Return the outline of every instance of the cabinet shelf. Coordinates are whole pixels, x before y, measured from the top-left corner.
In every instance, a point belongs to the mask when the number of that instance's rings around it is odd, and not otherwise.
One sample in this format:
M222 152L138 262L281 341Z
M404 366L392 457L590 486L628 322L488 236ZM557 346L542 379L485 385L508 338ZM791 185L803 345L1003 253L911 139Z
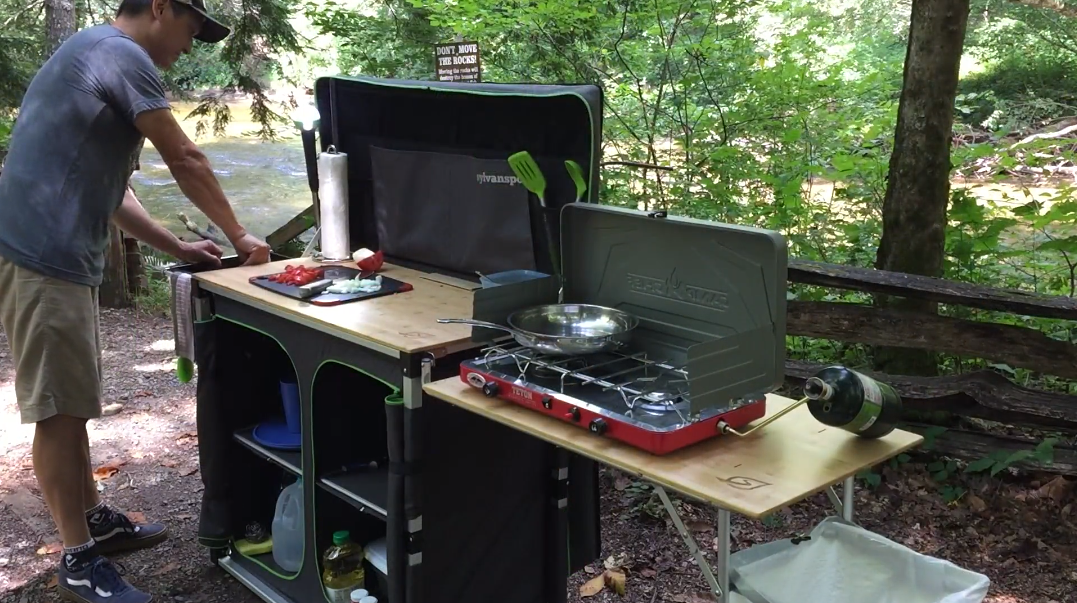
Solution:
M299 579L291 580L282 578L263 567L267 566L281 573L286 573L275 564L271 553L249 557L233 551L231 555L218 560L218 564L266 601L272 603L286 603L310 600L319 593L312 593Z
M298 451L278 450L265 447L255 441L252 435L254 427L250 427L235 432L233 437L239 442L260 457L276 464L296 475L301 476L302 454Z
M378 469L336 473L328 475L318 480L318 486L344 500L361 511L382 519L387 519L388 493L388 470L385 466Z

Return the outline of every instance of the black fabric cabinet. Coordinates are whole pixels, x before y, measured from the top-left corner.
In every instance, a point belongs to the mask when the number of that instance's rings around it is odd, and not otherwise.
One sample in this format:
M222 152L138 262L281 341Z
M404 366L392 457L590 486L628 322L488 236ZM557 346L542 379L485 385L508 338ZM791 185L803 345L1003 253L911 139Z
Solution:
M348 529L360 543L385 536L388 560L387 592L377 593L380 603L555 603L566 600L566 577L600 555L597 464L422 394L422 382L457 375L459 361L479 351L435 360L343 339L221 294L198 292L195 333L199 450L204 490L198 537L216 562L266 599L278 603L325 602L321 581L321 557L336 530ZM384 249L389 263L468 278L502 269L531 268L553 273L536 200L506 179L508 155L526 149L536 158L547 180L547 210L556 229L560 208L575 200L575 188L563 166L566 159L577 161L590 181L583 201L597 200L602 94L598 87L436 83L333 77L316 82L322 149L348 153L351 248ZM306 542L301 570L293 577L274 565L271 553L250 559L233 549L249 521L270 528L279 491L302 475ZM284 452L262 448L251 437L251 428L268 417L283 415L278 382L287 376L299 382L302 413L302 451ZM517 204L512 211L484 211L491 203ZM204 267L180 265L173 270L196 273ZM374 460L377 471L356 467ZM368 566L368 588L377 582ZM492 192L474 186L501 186Z
M566 454L541 441L424 395L421 408L407 409L403 403L403 382L422 368L420 358L391 358L222 296L210 295L214 317L196 324L199 451L204 490L198 538L231 572L246 572L262 584L246 584L266 597L296 603L321 600L321 554L330 544L333 531L347 528L360 543L386 536L388 544L388 592L378 593L379 601L419 603L551 603L565 600L570 542L576 567L598 557L597 505L593 496L597 485L589 462L569 478L580 498L568 495L574 520L557 511L557 501L566 497L556 478L559 467L569 466ZM231 546L252 519L269 528L279 490L303 475L307 544L300 574L291 577L273 563L272 554L246 558ZM261 420L283 414L277 383L290 374L296 376L301 390L303 449L295 452L266 449L253 442L249 430ZM435 380L454 374L460 358L441 358L428 377ZM341 466L371 460L381 461L380 471L340 473Z

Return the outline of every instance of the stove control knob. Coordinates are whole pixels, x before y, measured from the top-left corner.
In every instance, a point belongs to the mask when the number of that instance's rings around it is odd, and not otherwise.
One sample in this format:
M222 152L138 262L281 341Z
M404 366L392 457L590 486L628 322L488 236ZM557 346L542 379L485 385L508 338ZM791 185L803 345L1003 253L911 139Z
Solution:
M605 433L608 429L608 425L604 420L600 418L596 418L590 422L589 426L589 430L594 433L601 435Z
M482 390L485 395L489 397L492 397L496 396L499 390L499 384L495 381L488 381L482 386Z
M548 396L544 396L542 399L542 406L547 409L552 409L553 401L552 397Z
M565 418L572 421L576 422L580 420L580 413L577 407L571 407L568 412L565 413Z

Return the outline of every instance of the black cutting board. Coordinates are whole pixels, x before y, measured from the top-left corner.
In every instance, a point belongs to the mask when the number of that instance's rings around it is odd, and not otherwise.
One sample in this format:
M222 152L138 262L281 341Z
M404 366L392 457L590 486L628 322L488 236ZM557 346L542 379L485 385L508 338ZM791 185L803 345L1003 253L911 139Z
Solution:
M374 298L413 290L413 285L382 275L382 287L378 291L344 294L324 293L305 298L300 296L300 287L292 285L278 283L268 280L269 274L251 278L250 282L257 286L297 300L320 306L332 306L360 300ZM353 279L361 274L366 278L373 278L375 274L368 272L363 272L357 269L338 266L324 267L324 277L335 280L344 278Z

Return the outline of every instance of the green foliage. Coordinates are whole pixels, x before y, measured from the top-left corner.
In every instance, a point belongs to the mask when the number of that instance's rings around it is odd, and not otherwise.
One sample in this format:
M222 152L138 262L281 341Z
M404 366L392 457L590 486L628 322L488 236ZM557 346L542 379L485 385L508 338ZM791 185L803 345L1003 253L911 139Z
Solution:
M0 0L0 23L8 26L0 28L0 166L6 153L16 109L20 103L25 89L38 65L41 54L41 38L30 35L23 29L30 15L26 10L18 9Z
M977 473L988 472L992 477L1020 462L1028 460L1036 461L1049 466L1053 461L1054 446L1057 442L1057 438L1046 438L1033 450L1024 449L1015 451L1009 450L996 450L986 457L969 463L965 470L969 473Z
M169 316L171 312L171 289L167 276L160 272L149 270L147 276L147 287L137 295L133 301L136 308L143 313Z
M272 53L289 53L298 54L303 51L297 32L291 22L294 9L292 0L239 0L238 2L226 3L215 13L232 27L232 34L220 49L220 59L226 69L216 72L217 81L223 82L222 87L247 95L250 99L252 120L260 127L253 134L263 139L277 139L280 126L290 127L290 122L282 113L297 106L294 100L289 104L276 105L270 101L267 92L269 82L268 73L280 67ZM198 120L195 134L202 135L210 126L215 134L222 135L230 117L229 110L221 94L203 100L190 115Z
M6 156L13 123L7 116L0 115L0 165L2 165L5 156Z
M975 94L968 111L961 116L964 122L1000 131L1008 131L1074 114L1077 109L1077 38L1073 20L1048 9L1033 8L1013 2L984 4L983 18L969 23L973 29L966 54L983 64L983 70L967 77L961 82L960 93Z
M953 504L960 500L968 491L964 487L950 484L945 484L940 489L940 494L948 504Z
M171 90L180 94L198 92L208 89L223 89L229 87L232 83L232 74L230 68L221 56L221 50L219 46L210 46L202 44L196 44L190 54L184 56L169 70L162 74L165 85Z
M304 8L305 15L322 35L333 35L337 42L337 66L342 73L350 75L366 75L404 79L428 79L433 70L433 45L451 36L448 31L430 24L428 11L418 8L403 0L386 0L369 13L359 12L339 3L330 1L308 1Z
M862 480L868 487L873 489L878 487L882 482L882 476L871 469L865 469L856 474L856 478Z
M956 461L950 460L948 461L936 461L928 464L927 469L931 473L931 477L937 482L943 482L956 473L958 467Z

